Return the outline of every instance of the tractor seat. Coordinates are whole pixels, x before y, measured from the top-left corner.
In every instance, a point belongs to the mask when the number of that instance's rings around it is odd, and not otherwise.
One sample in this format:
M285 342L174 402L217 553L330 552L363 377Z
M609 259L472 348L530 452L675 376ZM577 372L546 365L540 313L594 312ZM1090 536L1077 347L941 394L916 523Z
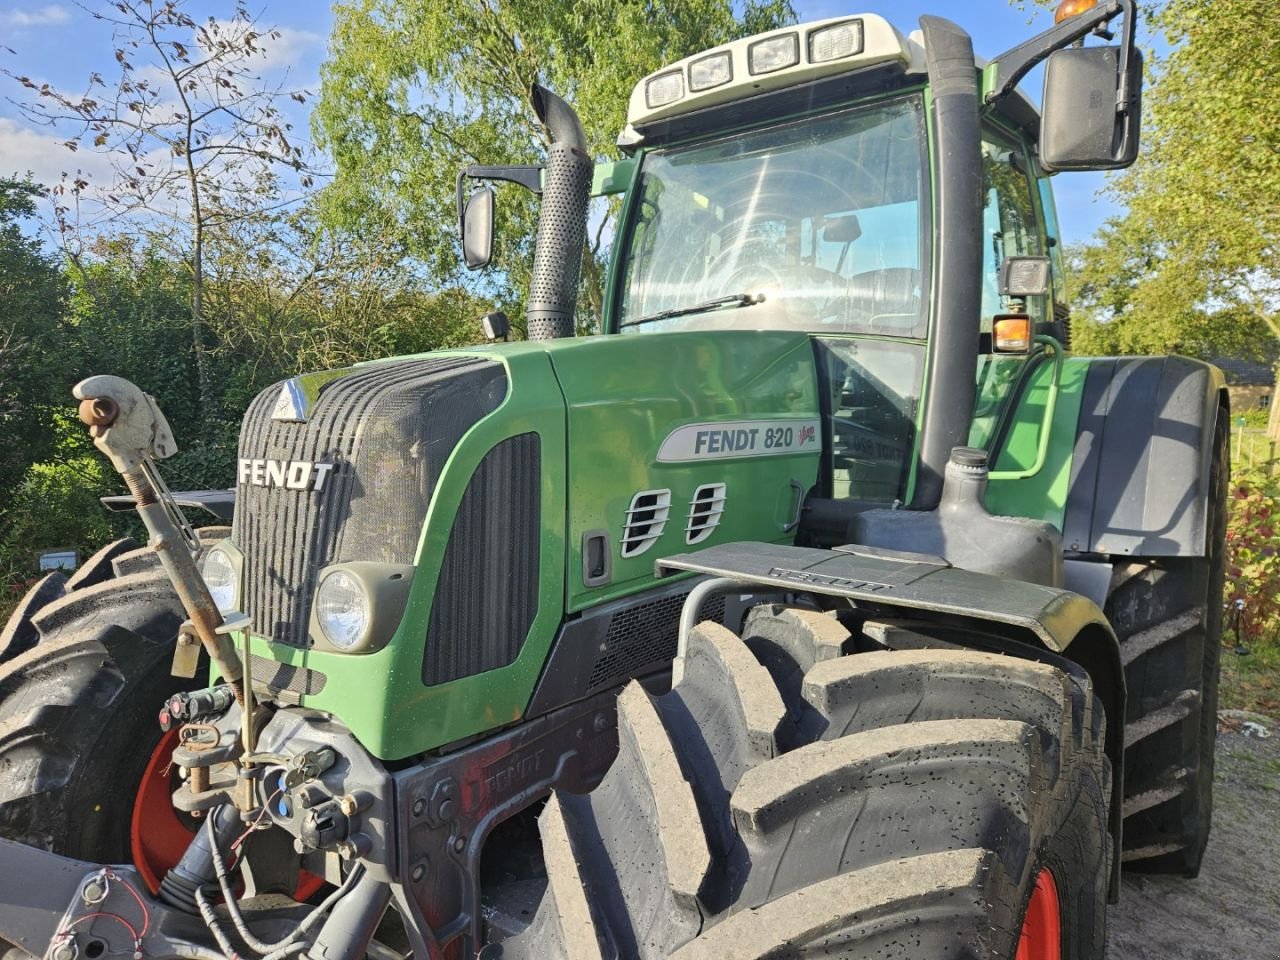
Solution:
M848 278L847 299L853 314L861 316L864 322L876 328L899 331L916 326L919 314L920 298L920 272L911 268L888 268L882 270L863 272Z

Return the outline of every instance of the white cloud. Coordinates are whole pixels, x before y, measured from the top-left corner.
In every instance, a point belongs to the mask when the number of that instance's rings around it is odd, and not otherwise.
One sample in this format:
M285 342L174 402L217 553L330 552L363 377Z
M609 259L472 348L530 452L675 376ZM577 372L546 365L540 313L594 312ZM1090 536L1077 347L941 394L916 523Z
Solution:
M268 31L263 33L253 41L257 52L249 61L254 69L264 74L295 68L314 51L323 45L325 38L320 34L305 30L276 26L273 31L279 36L272 37ZM238 37L248 28L245 24L222 19L217 24L224 37ZM268 27L255 25L253 29L267 31Z
M0 26L16 29L63 25L71 21L71 13L67 8L59 4L50 4L30 10L13 10L0 13Z
M16 174L20 177L31 171L35 182L49 187L60 182L63 173L75 175L78 170L98 186L109 186L113 176L110 158L102 153L83 149L73 153L63 145L66 137L61 137L27 127L10 118L0 117L0 177Z

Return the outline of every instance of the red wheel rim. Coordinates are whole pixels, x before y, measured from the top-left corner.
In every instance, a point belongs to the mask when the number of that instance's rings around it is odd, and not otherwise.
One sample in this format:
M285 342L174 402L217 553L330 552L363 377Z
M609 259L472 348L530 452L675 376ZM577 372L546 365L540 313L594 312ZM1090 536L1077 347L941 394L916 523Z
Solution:
M194 826L184 821L173 807L171 798L174 787L171 776L172 754L178 742L178 732L176 728L163 734L152 755L142 776L135 799L130 823L130 840L133 863L153 894L159 891L160 881L169 870L178 863L194 836ZM324 879L304 871L300 875L294 898L302 902L315 894L324 884Z
M133 807L130 836L133 862L152 893L158 892L160 880L168 870L177 864L192 838L195 831L180 819L171 802L172 786L170 772L173 751L179 741L177 728L164 733L154 750L141 779Z
M1050 870L1044 867L1039 873L1025 917L1017 954L1015 960L1062 960L1060 903L1056 882Z

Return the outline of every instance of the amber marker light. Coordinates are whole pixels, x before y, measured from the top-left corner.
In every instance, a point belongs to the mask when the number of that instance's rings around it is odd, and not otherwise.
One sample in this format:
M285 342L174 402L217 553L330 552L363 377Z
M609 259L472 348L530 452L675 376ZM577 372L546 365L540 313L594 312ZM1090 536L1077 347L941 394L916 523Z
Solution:
M1098 0L1065 0L1057 9L1055 15L1055 25L1087 11L1098 5Z
M1029 317L1024 315L1005 315L996 317L993 324L993 344L995 352L1004 353L1027 353L1031 346L1031 322Z

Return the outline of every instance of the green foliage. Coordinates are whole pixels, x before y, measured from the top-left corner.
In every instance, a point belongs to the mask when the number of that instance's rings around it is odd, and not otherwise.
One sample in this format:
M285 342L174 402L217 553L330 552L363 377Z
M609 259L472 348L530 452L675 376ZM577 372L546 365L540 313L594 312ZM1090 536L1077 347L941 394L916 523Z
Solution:
M1144 107L1144 153L1135 167L1114 179L1110 190L1128 211L1106 225L1094 243L1079 255L1080 299L1085 313L1080 347L1120 353L1179 352L1195 355L1273 359L1280 332L1280 104L1270 80L1280 73L1275 6L1267 0L1182 0L1153 7L1147 25L1170 51L1163 57L1150 56Z
M0 490L8 489L18 482L31 459L46 456L51 447L52 410L61 400L56 384L66 361L68 331L62 317L65 286L58 265L45 255L38 242L23 235L22 221L34 215L38 190L31 183L0 179L0 429L6 440L0 451Z
M738 19L729 0L579 0L457 0L447 5L416 0L348 0L337 4L329 58L322 71L322 91L313 119L318 140L333 154L338 175L320 196L324 221L352 233L379 235L423 263L429 277L440 283L459 281L454 185L459 169L470 164L523 164L541 162L546 138L527 103L530 84L541 81L577 107L592 150L600 158L615 156L614 142L623 125L631 87L643 76L669 62L718 43L795 19L789 0L749 0ZM505 188L499 202L497 256L505 273L491 290L515 318L527 284L537 202L518 188ZM599 257L602 232L584 250L586 301L598 306L603 283Z
M1272 476L1268 467L1239 472L1232 482L1227 533L1227 589L1225 597L1231 615L1237 602L1244 603L1239 612L1241 638L1251 644L1275 644L1280 626L1280 524L1280 480Z

